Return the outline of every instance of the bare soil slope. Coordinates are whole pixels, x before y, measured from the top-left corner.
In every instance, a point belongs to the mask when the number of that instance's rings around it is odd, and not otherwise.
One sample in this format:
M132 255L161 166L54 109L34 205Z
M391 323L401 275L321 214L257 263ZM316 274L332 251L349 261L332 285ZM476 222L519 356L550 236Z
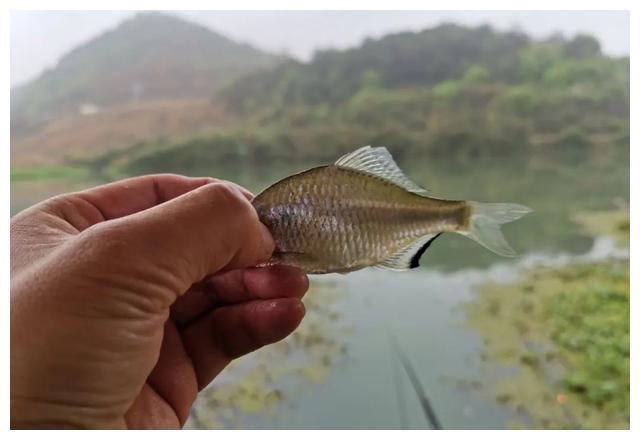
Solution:
M128 147L135 143L149 139L189 136L211 130L226 125L230 122L230 118L221 107L205 99L185 99L181 100L160 100L128 104L107 108L94 114L69 116L54 121L46 125L34 134L21 137L11 137L11 166L55 165L88 158L111 151Z

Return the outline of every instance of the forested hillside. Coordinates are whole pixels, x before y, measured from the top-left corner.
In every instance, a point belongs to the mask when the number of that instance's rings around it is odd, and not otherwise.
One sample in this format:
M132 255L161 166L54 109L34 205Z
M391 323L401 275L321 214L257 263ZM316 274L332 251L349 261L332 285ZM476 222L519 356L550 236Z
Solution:
M364 42L360 47L344 51L319 51L310 63L287 62L272 70L252 74L226 87L218 96L229 110L241 115L241 122L226 130L177 142L140 144L129 150L125 161L127 173L166 169L199 173L208 161L232 161L244 159L313 162L330 160L351 149L366 144L387 145L399 159L460 160L514 156L544 160L625 159L628 153L629 101L629 59L603 55L596 40L586 35L568 39L559 36L537 42L522 34L497 32L488 27L469 28L453 25L444 25L417 33L402 33Z

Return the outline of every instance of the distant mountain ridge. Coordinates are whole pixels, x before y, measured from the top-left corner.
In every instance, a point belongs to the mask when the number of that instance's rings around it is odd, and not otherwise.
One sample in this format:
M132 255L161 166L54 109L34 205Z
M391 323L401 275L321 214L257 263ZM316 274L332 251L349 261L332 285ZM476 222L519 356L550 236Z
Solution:
M245 44L239 44L204 27L171 15L156 13L140 13L116 27L85 43L65 55L54 68L48 70L34 80L11 91L12 129L56 118L67 113L76 112L85 104L101 107L141 100L204 97L212 96L221 86L249 72L274 65L281 59L276 56L263 52Z

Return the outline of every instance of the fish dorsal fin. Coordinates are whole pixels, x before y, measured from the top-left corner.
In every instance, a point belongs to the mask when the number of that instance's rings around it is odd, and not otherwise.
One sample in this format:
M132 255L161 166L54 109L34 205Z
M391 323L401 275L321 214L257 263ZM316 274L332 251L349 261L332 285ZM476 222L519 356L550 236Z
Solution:
M376 266L393 270L402 271L418 267L420 259L430 245L441 233L436 234L429 234L421 237L399 251L383 262Z
M393 183L413 193L424 195L427 191L412 181L403 173L394 160L386 147L380 147L372 148L368 145L353 152L343 156L334 163L338 166L358 170L374 175Z

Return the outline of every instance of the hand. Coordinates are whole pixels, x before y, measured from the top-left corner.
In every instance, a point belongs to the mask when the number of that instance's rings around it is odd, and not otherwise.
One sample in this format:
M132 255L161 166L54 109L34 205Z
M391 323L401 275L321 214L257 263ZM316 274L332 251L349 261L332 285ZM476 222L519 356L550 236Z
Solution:
M233 359L285 337L296 328L305 313L301 298L309 284L302 271L289 267L248 268L269 259L274 247L273 239L249 202L251 194L234 184L207 178L192 179L171 174L135 178L47 200L13 217L11 227L11 427L178 428L184 424L197 394Z

